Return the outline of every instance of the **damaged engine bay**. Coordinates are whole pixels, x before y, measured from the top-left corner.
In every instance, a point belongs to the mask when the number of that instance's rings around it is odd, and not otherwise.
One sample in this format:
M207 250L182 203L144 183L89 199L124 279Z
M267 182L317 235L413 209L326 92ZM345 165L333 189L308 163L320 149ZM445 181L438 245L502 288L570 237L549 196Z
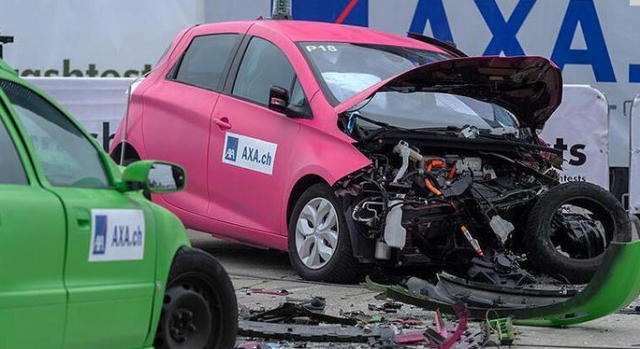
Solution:
M541 272L567 283L587 283L597 269L588 265L576 267L572 262L599 259L611 241L626 241L619 222L605 208L607 203L600 200L598 189L584 183L560 184L558 180L558 156L556 150L539 144L535 135L522 135L530 141L511 136L484 134L472 125L461 129L410 131L382 128L375 131L360 130L359 149L372 160L372 165L342 180L336 187L336 194L342 200L351 234L359 241L356 248L361 261L387 262L396 266L425 265L465 277L469 280L513 287L536 282L532 274ZM564 198L570 207L562 206L545 222L546 215L534 215L530 213L553 204L554 193L547 195L551 189L577 185L585 199ZM536 226L548 226L552 247L545 250L535 240ZM550 259L570 260L560 265L535 262Z
M352 348L473 348L512 346L518 338L518 326L563 327L580 324L619 312L636 312L628 307L640 294L640 274L633 272L640 262L640 241L631 242L630 220L620 202L605 189L585 182L561 183L562 152L549 147L537 134L561 101L561 80L557 68L541 58L507 58L485 57L435 63L410 70L380 83L338 106L338 128L353 139L353 145L371 163L339 180L332 186L349 239L348 247L367 274L363 287L375 292L375 301L386 301L384 305L368 304L367 310L389 312L384 316L354 310L364 295L357 293L345 304L350 311L340 308L339 317L317 314L317 300L283 304L273 309L248 310L239 325L240 334L248 338L242 349L262 348L258 338L285 341L271 344L298 347L324 342L333 348L340 343ZM412 315L400 318L391 315L405 305Z
M562 101L562 79L559 70L547 60L539 57L516 58L475 57L449 60L419 66L381 82L339 106L338 128L354 140L354 146L371 161L371 165L347 176L334 185L335 194L341 200L355 255L361 263L400 266L424 266L436 272L445 271L471 281L509 287L535 283L537 277L544 275L567 284L584 284L589 282L602 263L606 251L611 242L630 242L631 231L629 219L622 205L612 194L600 187L586 182L560 183L559 176L563 163L562 152L547 145L537 134Z

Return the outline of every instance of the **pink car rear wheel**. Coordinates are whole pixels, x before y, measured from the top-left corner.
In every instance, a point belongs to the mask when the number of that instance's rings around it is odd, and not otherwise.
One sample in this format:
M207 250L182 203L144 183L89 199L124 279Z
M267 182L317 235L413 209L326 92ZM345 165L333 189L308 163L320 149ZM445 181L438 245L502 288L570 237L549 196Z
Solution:
M337 202L332 189L326 184L316 184L307 189L298 200L291 214L289 225L289 257L292 265L298 274L306 280L340 283L349 283L355 281L358 274L358 262L353 256L350 240L342 209Z

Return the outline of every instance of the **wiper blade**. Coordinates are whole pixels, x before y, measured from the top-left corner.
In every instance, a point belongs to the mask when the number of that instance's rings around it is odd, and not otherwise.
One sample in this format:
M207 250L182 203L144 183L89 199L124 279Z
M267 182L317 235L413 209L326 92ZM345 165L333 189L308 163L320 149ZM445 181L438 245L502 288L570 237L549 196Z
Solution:
M512 140L519 141L521 140L512 133L504 133L500 134L494 133L489 129L478 129L479 132L477 136L479 138L485 138L505 140ZM455 133L458 137L458 133L463 131L467 127L449 126L444 126L440 127L430 127L410 129L410 131L423 132L432 132Z
M407 131L408 129L403 128L379 121L366 117L362 116L359 112L355 112L350 115L349 120L349 125L352 125L357 119L362 120L371 124L378 126L382 128L389 129L404 131Z
M454 126L434 126L436 127L432 127L414 128L409 130L419 132L425 131L438 132L458 132L462 130L460 127Z

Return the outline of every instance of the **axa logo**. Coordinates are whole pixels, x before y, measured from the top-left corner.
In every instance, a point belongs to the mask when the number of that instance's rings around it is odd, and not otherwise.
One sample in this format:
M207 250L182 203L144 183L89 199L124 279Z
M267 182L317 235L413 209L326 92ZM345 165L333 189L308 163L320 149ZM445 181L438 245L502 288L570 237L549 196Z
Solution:
M95 217L94 236L94 240L92 254L95 255L104 255L106 251L107 229L107 215L96 215Z
M231 161L235 162L237 157L239 139L235 137L231 136L227 136L227 143L225 151L225 159Z
M270 152L268 152L261 154L259 149L250 147L244 147L241 158L244 160L259 164L270 166L272 162L272 157Z

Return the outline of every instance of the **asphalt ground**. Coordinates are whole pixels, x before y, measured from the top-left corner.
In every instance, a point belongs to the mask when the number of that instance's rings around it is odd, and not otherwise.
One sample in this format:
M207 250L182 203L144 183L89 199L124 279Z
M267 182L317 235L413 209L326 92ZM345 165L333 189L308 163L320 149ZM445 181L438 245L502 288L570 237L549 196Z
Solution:
M341 285L311 282L302 280L290 266L287 254L279 251L258 249L216 239L207 234L193 231L188 232L193 245L210 253L221 262L229 274L235 287L239 305L250 309L273 308L290 299L297 300L320 296L326 299L326 314L338 316L343 312L362 311L369 314L369 304L380 305L385 302L375 298L377 293L357 285ZM526 348L626 348L640 349L640 315L616 314L583 324L564 328L542 328L519 326L519 333L516 338L515 346ZM405 305L393 317L428 317L432 315L420 309ZM268 291L288 291L288 296L275 295L253 292L256 288Z

